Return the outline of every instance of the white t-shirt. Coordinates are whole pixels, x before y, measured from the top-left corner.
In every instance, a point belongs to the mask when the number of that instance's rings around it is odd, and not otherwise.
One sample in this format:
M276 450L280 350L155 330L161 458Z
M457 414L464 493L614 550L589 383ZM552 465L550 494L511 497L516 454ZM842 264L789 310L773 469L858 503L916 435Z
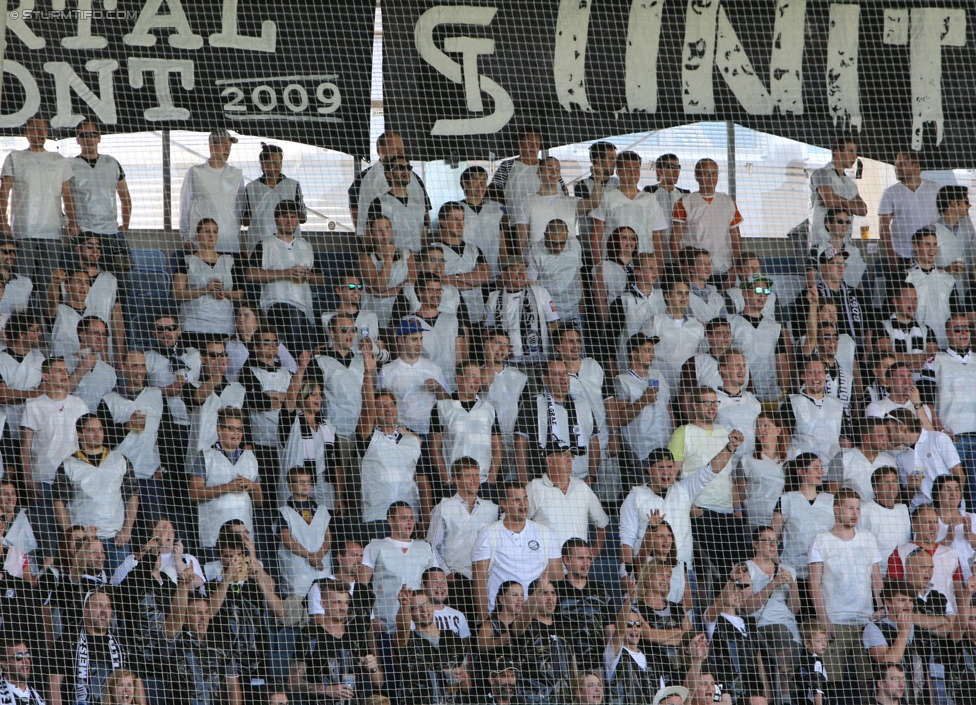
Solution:
M857 529L868 531L876 537L880 554L882 559L880 566L883 577L887 573L887 559L897 547L909 541L911 534L911 522L908 505L901 503L896 504L890 509L886 508L875 502L862 500L860 517Z
M530 481L527 488L529 503L529 518L549 528L559 546L571 538L588 538L590 522L599 529L605 528L609 523L609 519L592 489L582 480L571 478L566 494L553 484L548 475Z
M78 397L71 395L60 401L53 400L45 394L26 401L21 423L22 427L31 429L34 433L31 449L32 460L31 479L36 482L53 483L58 468L65 459L78 450L78 440L75 424L80 417L89 412L87 405Z
M876 538L869 532L856 529L855 536L849 541L843 541L830 532L822 533L815 538L810 548L809 564L823 563L821 589L828 618L834 624L862 625L867 624L873 612L873 599L871 577L874 565L882 561Z
M29 150L11 151L4 162L0 177L13 179L10 200L11 229L14 239L30 239L60 240L62 224L62 184L69 181L73 176L69 161L56 152L33 152Z
M917 230L938 220L939 216L936 204L937 195L940 188L939 184L924 179L914 192L899 182L889 187L883 192L878 208L878 215L891 215L891 237L892 247L897 255L905 259L913 257L912 236Z
M558 560L561 556L561 547L547 527L527 519L522 531L516 533L505 527L503 521L499 520L481 529L473 546L471 558L473 563L485 560L489 561L488 581L489 611L494 609L496 595L501 584L509 580L515 580L523 586L527 598L529 585L545 573L551 560Z

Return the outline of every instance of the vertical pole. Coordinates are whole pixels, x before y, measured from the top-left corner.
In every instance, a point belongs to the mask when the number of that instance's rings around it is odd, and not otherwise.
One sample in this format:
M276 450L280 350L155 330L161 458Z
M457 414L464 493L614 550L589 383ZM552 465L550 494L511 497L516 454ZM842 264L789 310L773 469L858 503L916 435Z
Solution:
M727 167L729 194L732 199L736 201L736 159L735 124L733 121L726 121L727 151Z
M2 90L2 81L6 42L6 33L8 14L8 4L7 0L0 0L0 90ZM2 95L0 95L0 105L2 105Z
M162 128L162 175L163 197L163 227L164 231L168 232L172 230L172 190L171 167L171 137L170 128Z

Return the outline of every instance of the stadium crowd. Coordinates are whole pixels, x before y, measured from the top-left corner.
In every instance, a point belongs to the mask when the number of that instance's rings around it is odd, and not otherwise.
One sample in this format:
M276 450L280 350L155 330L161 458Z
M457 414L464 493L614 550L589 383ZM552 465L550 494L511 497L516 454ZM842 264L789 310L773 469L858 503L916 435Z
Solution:
M0 652L2 705L285 705L289 703L564 705L787 705L841 703L957 705L976 702L975 515L976 485L976 361L970 345L976 305L968 189L924 181L915 152L898 154L897 179L880 200L881 254L868 263L851 237L852 218L868 212L848 171L857 159L857 141L842 135L810 181L809 256L798 263L804 290L792 298L777 292L760 256L743 248L735 200L717 190L718 164L705 158L693 166L697 192L676 187L682 166L674 153L655 159L656 184L641 187L641 156L599 141L590 148L590 174L570 192L536 132L522 134L518 155L490 174L474 165L460 175L465 199L446 203L435 213L398 134L380 136L377 161L348 190L360 248L351 267L337 273L300 233L307 213L299 183L282 174L282 148L262 146L261 177L249 183L228 161L236 138L222 128L210 132L210 159L187 172L179 201L183 248L173 254L170 304L137 321L124 305L147 294L129 285L132 262L125 240L132 204L121 164L99 151L99 125L86 121L76 128L81 155L70 160L45 149L49 124L37 116L26 123L27 150L11 152L0 171L0 453Z

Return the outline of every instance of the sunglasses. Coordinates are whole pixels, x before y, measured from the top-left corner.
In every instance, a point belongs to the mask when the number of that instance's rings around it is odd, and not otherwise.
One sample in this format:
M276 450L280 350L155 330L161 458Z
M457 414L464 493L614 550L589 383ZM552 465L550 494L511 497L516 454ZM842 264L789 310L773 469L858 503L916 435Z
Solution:
M364 286L361 284L356 284L348 283L350 284L342 285L338 288L342 288L344 287L350 290L363 290Z
M852 223L852 221L851 220L841 219L835 219L833 222L836 224L844 225L848 225Z
M228 356L226 352L212 352L208 351L204 353L207 357L218 359L227 358ZM266 341L261 341L264 342Z
M277 345L278 341L275 339L262 339L258 343L265 345Z
M0 252L2 252L5 254L14 254L18 253L16 247L3 247L5 248L0 248Z
M100 136L100 133L96 132L84 131L86 132L79 132L77 136L81 138L96 138Z
M967 326L954 326L949 329L954 332L970 332L970 328Z
M20 661L31 658L31 654L28 652L16 652L10 658L17 661Z
M171 325L160 326L156 326L156 332L174 332L178 330L179 326L175 324L169 324Z
M232 425L220 424L220 427L227 430L240 433L243 433L244 430L242 426Z
M641 621L628 621L627 624L628 627L641 627L643 626L643 622Z
M756 294L763 294L767 295L772 294L771 289L763 287L755 287L754 290Z

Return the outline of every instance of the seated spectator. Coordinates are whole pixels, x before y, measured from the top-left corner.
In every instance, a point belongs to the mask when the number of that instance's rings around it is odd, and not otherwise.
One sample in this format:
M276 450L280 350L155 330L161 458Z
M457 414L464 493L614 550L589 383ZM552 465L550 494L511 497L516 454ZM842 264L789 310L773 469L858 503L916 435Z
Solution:
M337 303L334 311L322 313L321 322L325 335L325 347L335 347L336 341L331 337L333 327L332 320L335 316L342 315L353 319L355 336L348 349L363 350L363 338L370 338L374 354L389 356L389 352L380 348L377 343L383 344L382 333L376 312L363 309L360 304L364 293L364 285L357 268L340 274L335 280L333 290Z
M321 287L325 285L324 277L316 266L315 255L308 241L296 236L300 208L294 201L283 201L274 206L276 233L265 238L254 247L245 275L248 282L261 285L260 304L268 320L285 340L288 349L295 353L304 350L311 350L315 341L312 294L311 286Z
M216 220L204 218L196 225L197 252L184 254L173 275L172 294L174 300L182 302L180 320L182 329L191 333L230 335L234 333L234 301L243 299L242 272L233 255L220 253L215 250L218 237Z
M876 469L871 476L871 487L874 501L862 498L860 519L857 528L871 532L876 537L879 550L882 558L881 569L883 575L887 574L888 558L897 547L909 541L911 537L911 524L908 505L899 501L900 489L897 469L892 466L883 466Z
M952 275L956 282L956 292L965 300L969 288L968 281L973 265L972 241L974 234L973 225L969 215L969 193L967 187L960 185L948 185L941 187L935 199L940 218L932 224L937 236L938 250L936 258L936 266Z
M457 288L445 274L446 257L441 247L430 245L423 248L416 258L416 275L403 282L392 308L391 325L395 325L399 321L418 310L420 305L416 287L416 279L423 275L429 275L441 282L441 298L438 307L439 311L456 315L458 319L466 324L478 323L481 319L472 320L468 312L466 303Z
M826 232L825 237L814 244L810 251L810 262L807 266L808 284L813 287L817 268L819 255L829 247L847 254L844 278L844 283L855 290L860 286L867 267L859 247L853 244L851 235L852 227L852 212L844 207L836 207L826 209L823 222Z
M787 452L790 442L789 432L780 415L774 412L763 412L756 418L754 435L756 440L753 452L740 458L736 474L744 485L742 504L748 524L752 527L771 526L775 506L782 494L785 483L783 466L789 456Z
M65 531L73 525L93 526L106 551L108 572L113 572L122 563L138 516L139 500L139 489L128 460L119 452L104 446L104 432L100 419L93 414L84 414L76 423L79 449L70 457L66 458L59 468L52 489L55 516L60 530Z
M318 504L311 496L314 487L315 473L304 466L294 466L287 471L287 486L290 497L278 507L284 523L280 526L280 542L278 557L284 585L291 595L301 597L306 595L313 582L329 576L332 572L330 554L332 535L329 527L331 516L328 509Z
M580 320L580 305L583 293L581 272L582 266L582 248L578 239L570 237L569 228L563 220L551 220L545 227L543 238L530 246L527 257L529 264L527 275L528 282L542 286L550 293L557 313L561 322L568 324Z

